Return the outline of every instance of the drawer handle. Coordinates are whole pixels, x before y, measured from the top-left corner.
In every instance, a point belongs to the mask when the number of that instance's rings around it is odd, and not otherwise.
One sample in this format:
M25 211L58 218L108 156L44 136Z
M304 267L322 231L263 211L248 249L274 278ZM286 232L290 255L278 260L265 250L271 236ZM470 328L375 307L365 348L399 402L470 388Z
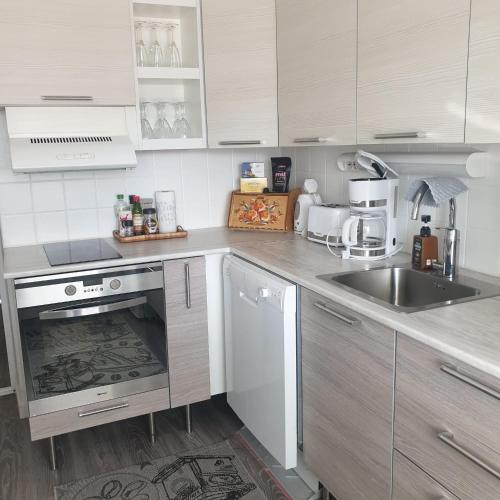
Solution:
M292 140L294 141L292 142L301 144L302 143L325 143L332 142L334 141L330 138L324 137L312 137L308 138L296 138Z
M500 393L494 389L466 375L459 372L455 367L446 364L440 365L440 370L455 378L460 380L473 387L489 395L498 400L500 400Z
M220 141L218 144L222 146L245 145L258 145L263 144L263 141L259 140L241 140L239 141Z
M401 132L397 133L387 133L375 134L374 139L378 140L389 139L408 139L425 138L427 134L420 132Z
M125 408L129 406L129 402L124 402L111 406L94 410L84 411L85 412L80 411L78 414L79 417L86 417L94 415L111 411Z
M187 310L191 308L191 290L190 271L190 267L188 262L184 263L185 281L185 298Z
M91 101L94 99L93 96L89 96L67 95L43 95L42 94L41 99L45 101Z
M319 302L315 302L313 305L317 308L331 315L349 325L354 326L360 324L361 322L360 320L347 316L332 309Z
M437 434L437 437L443 442L467 458L473 462L484 470L492 475L497 479L500 479L500 472L495 469L457 443L455 442L453 434L446 431L444 431Z

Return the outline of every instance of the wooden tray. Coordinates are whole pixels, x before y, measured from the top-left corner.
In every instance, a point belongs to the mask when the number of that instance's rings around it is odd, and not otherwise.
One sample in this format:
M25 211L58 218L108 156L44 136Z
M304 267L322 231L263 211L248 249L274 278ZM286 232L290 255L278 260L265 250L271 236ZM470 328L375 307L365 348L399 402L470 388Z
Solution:
M115 239L122 243L128 243L167 239L184 238L188 236L188 232L184 230L181 226L178 226L178 230L176 232L168 233L160 233L148 235L140 235L136 236L124 237L120 236L117 230L113 230L113 235Z

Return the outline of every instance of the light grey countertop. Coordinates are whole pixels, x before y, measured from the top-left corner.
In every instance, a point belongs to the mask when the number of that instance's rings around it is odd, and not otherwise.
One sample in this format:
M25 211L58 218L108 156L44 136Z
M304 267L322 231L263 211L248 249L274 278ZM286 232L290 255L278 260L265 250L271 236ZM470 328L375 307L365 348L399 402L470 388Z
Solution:
M380 322L394 329L490 374L500 378L500 297L480 300L408 314L394 311L351 293L340 287L318 279L316 275L341 272L383 265L407 264L411 258L405 253L383 261L367 262L340 259L330 254L325 246L309 242L292 234L233 231L222 228L191 231L186 239L152 241L152 242L121 244L111 238L106 240L122 255L121 259L64 266L50 267L41 245L4 249L4 278L9 279L83 270L153 261L219 253L231 252L281 276ZM473 277L499 284L500 280L475 273L468 273Z

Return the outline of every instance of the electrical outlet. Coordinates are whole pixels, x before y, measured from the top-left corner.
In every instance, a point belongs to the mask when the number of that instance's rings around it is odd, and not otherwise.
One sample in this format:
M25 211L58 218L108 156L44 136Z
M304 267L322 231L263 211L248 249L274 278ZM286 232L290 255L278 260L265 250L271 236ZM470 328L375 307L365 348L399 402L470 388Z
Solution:
M355 171L359 170L359 167L355 160L348 160L346 159L339 162L339 166L340 170L345 171Z

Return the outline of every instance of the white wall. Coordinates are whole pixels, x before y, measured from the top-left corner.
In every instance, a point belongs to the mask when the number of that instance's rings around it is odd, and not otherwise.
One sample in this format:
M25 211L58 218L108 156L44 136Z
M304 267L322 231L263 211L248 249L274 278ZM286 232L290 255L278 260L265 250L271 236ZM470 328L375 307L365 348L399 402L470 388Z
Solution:
M110 171L71 173L14 174L11 168L4 113L0 110L0 212L4 245L8 247L71 239L99 237L109 237L114 227L113 207L117 193L138 194L144 197L152 197L156 190L176 190L178 223L189 229L222 226L227 224L227 210L231 191L239 184L239 164L244 161L267 161L267 168L269 172L269 158L280 153L278 149L201 150L181 151L138 152L138 168L128 171Z
M493 165L489 176L481 179L462 179L470 190L457 198L457 227L461 230L460 257L460 265L480 272L500 276L500 163L497 159ZM313 176L319 183L319 189L324 201L344 204L348 203L348 180L355 175L362 176L362 174L344 173L338 170L336 163L337 157L342 153L355 151L354 147L315 147L313 148L282 148L282 154L292 157L294 168L294 184L300 186L305 178ZM495 159L500 158L500 145L462 145L411 145L403 148L394 146L358 146L371 152L408 151L414 152L459 151L481 150L490 152ZM410 252L413 235L418 233L422 222L410 220L409 213L411 204L404 199L410 183L420 176L401 176L399 211L400 235L405 244L404 250ZM431 214L433 228L446 225L448 221L448 206L444 205L435 209L422 206L420 214ZM434 234L439 235L439 231L434 230Z

